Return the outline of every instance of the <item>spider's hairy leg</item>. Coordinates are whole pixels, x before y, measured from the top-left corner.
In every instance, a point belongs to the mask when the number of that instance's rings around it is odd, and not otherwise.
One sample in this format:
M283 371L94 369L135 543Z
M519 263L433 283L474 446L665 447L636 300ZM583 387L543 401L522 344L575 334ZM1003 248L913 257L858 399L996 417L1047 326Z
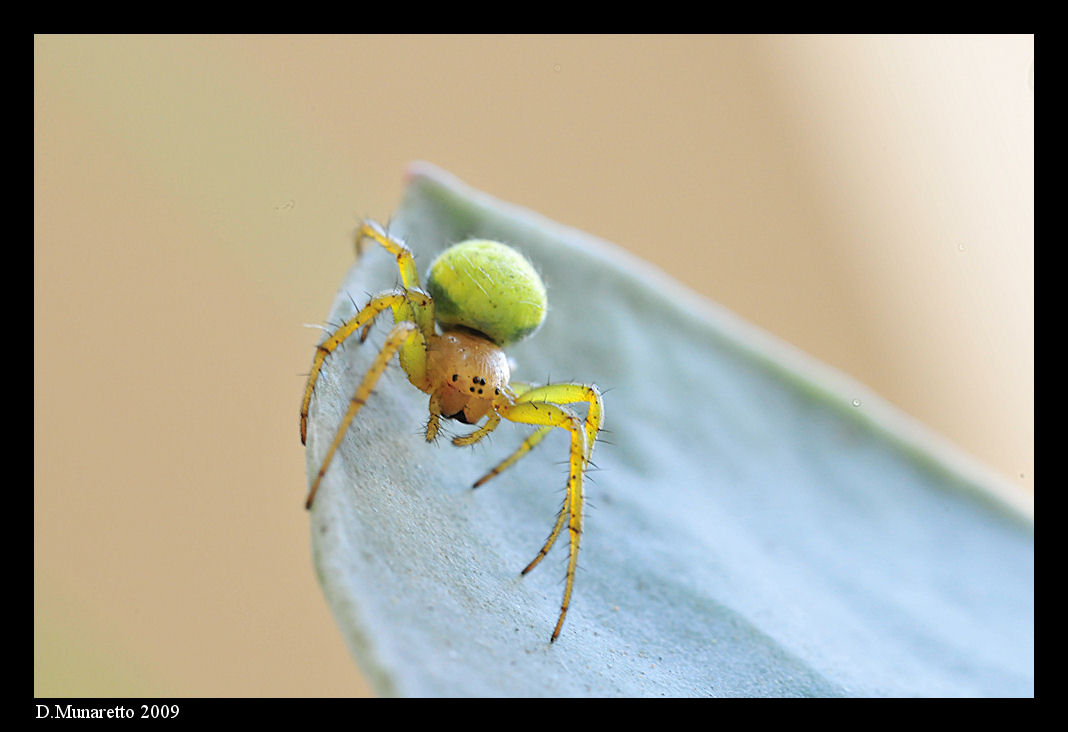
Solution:
M547 554L558 537L560 532L569 513L569 508L568 501L566 498L559 512L554 526L545 542L533 560L521 571L520 575L525 575L531 571Z
M510 391L513 396L518 396L534 388L534 385L523 382L511 381L508 385L507 390Z
M365 239L371 239L379 244L396 257L403 285L406 288L420 288L418 273L412 252L403 241L392 237L377 223L371 220L366 220L361 224L356 237L357 250L360 250L361 242Z
M476 443L498 427L501 421L501 416L495 411L491 411L485 424L475 431L467 435L455 437L452 441L454 446L466 446Z
M510 466L529 451L546 434L551 430L553 426L547 426L537 431L527 438L513 454L499 464L487 474L474 483L473 488L477 488ZM475 443L495 428L501 416L495 412L491 414L490 419L498 419L491 425L489 421L482 429L463 438L456 438L453 443L458 445ZM505 387L503 399L506 403L511 404L517 402L517 397L534 387L526 383L513 381ZM465 440L461 442L457 440Z
M599 390L594 385L570 384L555 384L544 386L535 386L514 382L509 386L517 396L515 402L532 401L549 401L560 404L574 403L584 401L590 404L585 426L587 442L586 464L592 455L593 446L603 422L603 401ZM543 427L530 435L515 452L477 481L473 487L479 487L508 468L529 452L550 431L552 427ZM532 568L544 554L540 554L527 571ZM555 537L551 535L549 545Z
M300 431L302 444L306 444L307 419L309 407L314 388L326 356L340 347L343 342L362 326L370 324L378 314L387 309L404 302L406 296L401 292L379 294L375 297L362 309L318 345L308 377L302 401L300 417Z
M511 466L527 453L547 435L554 428L551 426L543 426L529 435L515 452L474 483L472 487L477 488L484 484Z
M431 393L428 407L430 416L426 428L426 442L433 442L436 438L439 427L441 412L441 396L440 391L435 391Z
M587 441L585 463L589 462L597 436L603 424L604 414L603 400L600 390L593 384L559 383L528 388L518 395L517 402L534 401L545 401L560 404L570 404L584 402L589 404L585 423L585 429Z
M321 482L351 422L367 399L391 358L403 347L413 343L422 349L423 337L416 324L409 321L405 321L396 324L387 337L384 345L350 401L348 410L335 434L334 438L326 453L321 466L311 487L306 502L306 508L310 509Z
M569 556L564 594L558 620L549 642L555 641L559 635L568 610L573 589L581 532L583 499L582 492L582 481L587 459L586 432L580 419L570 410L558 405L540 401L524 401L498 407L502 417L511 421L549 427L560 427L568 430L571 434L569 469L564 505L549 540L535 560L523 570L524 574L532 569L548 551L563 527L565 512L569 534Z
M312 395L325 358L362 327L368 328L379 314L387 309L392 309L395 322L415 321L425 338L433 334L433 303L428 294L418 290L383 293L373 298L366 306L317 346L303 396L300 417L300 431L302 444L306 443L308 412ZM410 354L405 354L406 360L415 364L412 368L418 372L418 358L407 358ZM417 374L414 378L425 378L425 374Z

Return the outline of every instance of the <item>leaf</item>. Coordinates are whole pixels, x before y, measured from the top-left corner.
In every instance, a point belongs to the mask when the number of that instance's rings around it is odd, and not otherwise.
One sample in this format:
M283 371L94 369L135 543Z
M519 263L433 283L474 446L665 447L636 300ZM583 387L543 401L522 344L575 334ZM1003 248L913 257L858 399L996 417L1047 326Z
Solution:
M444 246L470 236L499 239L522 250L538 267L549 289L550 314L540 333L511 349L517 380L593 381L605 390L606 440L597 444L587 482L588 504L574 598L560 639L548 643L561 600L567 550L563 540L531 574L519 576L553 525L566 477L567 435L552 434L515 466L475 491L470 484L514 449L530 430L506 423L482 443L465 449L423 440L428 397L410 385L395 359L343 440L311 513L313 557L325 595L355 659L383 696L1033 696L1034 608L1033 517L1007 488L857 385L714 306L615 247L480 194L433 167L416 165L390 231L410 244L422 269ZM362 346L353 340L328 359L313 399L307 451L308 479L315 474L352 395L389 330L383 321ZM348 274L328 318L338 324L376 293L399 283L394 258L372 244Z

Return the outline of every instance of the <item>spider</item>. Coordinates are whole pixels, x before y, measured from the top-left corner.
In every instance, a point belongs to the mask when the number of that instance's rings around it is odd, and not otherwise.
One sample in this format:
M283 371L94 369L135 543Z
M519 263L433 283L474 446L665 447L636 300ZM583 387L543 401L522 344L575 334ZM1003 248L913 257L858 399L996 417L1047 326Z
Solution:
M582 483L603 418L602 394L594 384L562 383L539 385L511 381L509 361L502 348L535 333L544 320L547 304L544 285L531 264L517 251L499 242L477 239L460 242L443 251L430 266L426 290L421 288L412 250L372 220L361 224L356 238L357 252L368 238L396 257L402 286L371 298L369 303L318 345L303 396L300 419L301 441L305 443L309 407L324 360L351 336L362 330L359 340L364 342L376 316L391 309L394 322L385 343L354 395L311 486L305 505L310 510L321 482L347 430L395 353L411 384L430 396L425 440L434 441L442 417L474 426L485 416L484 425L451 441L458 446L472 445L490 434L504 420L537 426L517 450L474 483L476 489L517 462L556 427L570 432L569 471L564 501L549 536L533 560L520 573L525 576L546 556L566 524L569 537L569 554L563 598L550 643L559 637L571 600L580 542L583 506ZM584 402L588 405L584 421L566 405Z

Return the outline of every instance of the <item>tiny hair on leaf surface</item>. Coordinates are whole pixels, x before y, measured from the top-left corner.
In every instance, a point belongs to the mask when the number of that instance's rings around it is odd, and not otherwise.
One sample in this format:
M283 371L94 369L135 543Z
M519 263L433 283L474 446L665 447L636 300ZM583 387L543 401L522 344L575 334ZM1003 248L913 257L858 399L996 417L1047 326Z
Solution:
M385 696L1034 696L1033 508L1002 481L855 383L733 316L612 245L481 193L427 163L411 166L404 200L383 229L411 249L419 278L446 247L470 239L505 242L529 259L546 285L547 315L537 332L507 347L513 381L596 383L604 393L605 425L586 474L582 548L563 632L550 644L568 571L567 536L561 538L533 572L519 574L543 546L565 500L571 441L569 430L503 423L473 445L455 447L450 441L479 427L441 419L441 439L427 443L428 400L393 356L342 437L310 511L312 557L322 589L349 649L378 694ZM308 407L306 461L310 488L363 379L389 339L394 319L388 312L324 360ZM344 324L377 293L404 286L396 258L381 247L365 246L335 296L326 323ZM536 444L519 460L473 491L472 485L534 435ZM584 420L585 404L568 404Z

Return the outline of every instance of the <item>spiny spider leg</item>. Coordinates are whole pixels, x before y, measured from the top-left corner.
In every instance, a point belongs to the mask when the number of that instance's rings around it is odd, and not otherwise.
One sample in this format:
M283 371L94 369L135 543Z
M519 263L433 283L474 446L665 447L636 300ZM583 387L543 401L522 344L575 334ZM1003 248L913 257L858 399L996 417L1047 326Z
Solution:
M554 428L551 426L543 426L538 429L527 437L515 452L474 483L472 487L477 488L484 484L508 468L527 453L547 435Z
M516 410L524 405L546 409L551 407L569 413L574 421L578 419L574 414L555 405L582 402L589 404L581 441L575 431L574 422L564 425L554 423L552 418L535 422L544 425L526 439L517 451L477 483L476 487L511 465L534 446L555 426L567 426L573 433L570 457L570 473L564 502L548 538L534 559L520 573L526 575L546 556L561 532L566 519L569 530L569 557L564 596L558 621L550 641L555 641L561 630L568 608L573 587L580 540L583 502L582 489L582 478L589 463L595 441L603 421L603 402L597 386L581 384L551 384L526 389L519 395L514 406L505 410L502 416L514 421L528 421L516 419Z
M558 383L531 387L523 391L517 398L516 402L535 401L543 401L561 404L570 404L585 402L589 405L585 422L585 429L587 440L587 453L585 457L587 463L591 456L596 439L603 422L603 399L600 391L595 385L572 383Z
M365 402L390 360L403 346L411 344L422 350L423 337L415 323L405 321L395 325L386 339L385 344L350 401L349 407L321 464L306 501L306 508L310 509L322 479L351 422Z
M522 384L516 391L520 394L515 401L550 401L563 404L584 401L590 404L586 421L587 453L585 457L588 463L603 420L603 403L600 392L595 386L579 384L555 384L539 387ZM544 426L528 436L515 452L474 483L473 488L479 487L510 467L541 441L551 430L552 426ZM523 573L529 571L549 549L559 530L550 534L550 540L539 555Z
M316 352L306 385L302 402L300 417L300 428L302 445L306 443L308 412L312 394L326 356L334 351L355 332L363 326L368 327L378 315L385 310L392 308L396 322L415 320L415 311L428 309L431 305L429 296L419 291L395 291L376 296L366 306L317 346ZM428 331L423 330L424 338Z
M315 384L325 358L362 326L361 343L366 339L375 317L387 308L392 308L395 323L411 320L417 324L425 340L430 339L435 333L433 300L421 289L413 254L403 242L390 236L374 221L364 221L356 234L356 247L359 252L363 239L372 239L396 257L398 268L404 288L377 296L362 310L318 346L305 389L301 407L300 428L302 444L306 443L308 411ZM415 375L406 368L412 381L425 378L425 358L420 358L418 353L408 352L407 345L401 360L415 368Z
M373 221L363 221L359 229L356 238L357 249L359 250L363 239L371 239L379 244L396 257L403 286L408 289L420 288L418 272L412 252L403 241L392 237L378 224Z
M441 414L441 396L440 391L434 391L431 395L428 408L430 416L426 428L425 438L427 442L433 442L438 432Z
M567 514L570 543L565 589L558 620L549 642L552 642L558 637L568 610L574 582L582 523L582 480L587 458L586 432L579 417L568 409L552 403L537 401L526 401L500 406L500 412L504 418L515 422L565 428L571 433L569 472L564 506ZM557 524L562 526L562 520L558 519ZM553 535L549 544L556 540ZM560 529L554 529L556 535Z
M475 431L467 435L455 437L451 442L457 446L466 446L476 443L498 427L501 421L501 416L495 411L489 413L489 415L485 424Z

